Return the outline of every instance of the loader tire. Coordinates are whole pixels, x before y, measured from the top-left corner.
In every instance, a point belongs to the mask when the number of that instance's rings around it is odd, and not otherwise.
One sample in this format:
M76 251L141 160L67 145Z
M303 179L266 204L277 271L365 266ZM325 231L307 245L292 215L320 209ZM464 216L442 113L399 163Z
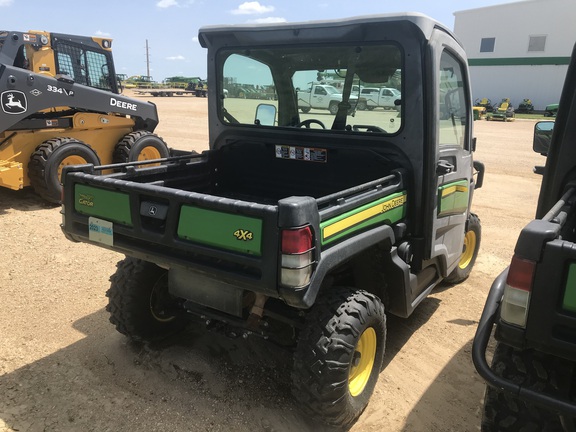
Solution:
M56 138L44 142L37 147L31 157L28 166L28 175L32 186L35 192L45 200L55 203L60 203L62 190L62 185L61 178L63 168L68 165L76 165L87 164L100 165L100 161L98 155L86 144L81 141L71 138Z
M292 392L294 397L304 411L314 418L333 427L348 428L364 410L374 390L383 362L386 337L386 318L383 304L379 298L365 291L344 287L334 287L319 297L306 318L306 325L300 334L294 357L294 365L292 375Z
M117 331L136 341L150 341L161 340L178 332L184 328L187 322L183 316L178 315L180 299L171 296L168 290L168 271L152 263L131 257L127 257L118 263L116 273L110 278L111 284L106 294L109 300L106 310L110 313L110 322L115 325Z
M113 163L122 163L140 161L144 161L169 157L169 149L163 139L149 131L136 131L125 135L119 143L115 147L113 155Z
M481 237L481 222L476 214L471 213L469 217L464 239L463 251L457 266L445 280L447 282L451 284L456 284L462 282L468 278L471 272L479 252Z

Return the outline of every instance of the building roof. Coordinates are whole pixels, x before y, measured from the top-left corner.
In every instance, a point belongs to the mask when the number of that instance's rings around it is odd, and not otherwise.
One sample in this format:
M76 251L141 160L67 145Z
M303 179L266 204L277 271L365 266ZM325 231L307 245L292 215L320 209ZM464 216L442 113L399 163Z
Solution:
M503 8L507 8L511 6L517 7L522 5L518 4L524 4L539 3L546 4L549 8L550 3L555 1L560 2L569 3L573 3L573 0L514 0L509 2L500 4L481 7L458 11L453 12L454 15L472 13L476 13L479 11L494 9Z

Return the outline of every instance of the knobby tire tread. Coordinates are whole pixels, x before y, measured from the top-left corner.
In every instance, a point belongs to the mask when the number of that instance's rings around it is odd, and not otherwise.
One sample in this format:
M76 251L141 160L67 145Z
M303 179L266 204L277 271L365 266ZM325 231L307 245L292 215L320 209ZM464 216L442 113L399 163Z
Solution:
M292 376L294 396L305 412L324 423L337 427L347 427L361 414L373 390L373 386L367 389L358 397L362 399L359 406L350 406L350 397L348 390L349 362L345 359L351 357L356 347L349 341L360 337L358 326L375 317L380 323L384 337L379 343L385 344L385 316L383 303L377 297L367 292L345 288L334 288L318 298L313 310L308 316L306 326L301 332L295 356ZM376 374L372 384L375 385L383 360L384 349L383 345L377 352L372 374Z
M511 393L498 390L492 387L487 386L481 428L482 432L559 432L563 431L559 417L555 413L520 399ZM532 350L519 350L502 343L497 343L492 363L492 368L496 374L524 387L550 394L559 394L561 385L566 380L560 376L558 372L566 368L566 361Z
M116 327L117 331L136 341L151 341L163 339L183 329L187 322L180 317L168 322L160 322L154 319L150 307L151 284L155 282L167 271L151 263L133 257L128 257L117 263L117 271L110 278L111 285L106 294L109 300L106 310L110 313L109 321Z

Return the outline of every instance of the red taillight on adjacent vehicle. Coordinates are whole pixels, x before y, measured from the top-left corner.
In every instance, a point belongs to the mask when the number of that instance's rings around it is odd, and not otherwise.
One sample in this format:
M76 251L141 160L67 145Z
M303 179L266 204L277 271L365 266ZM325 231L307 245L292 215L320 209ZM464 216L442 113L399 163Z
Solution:
M527 260L514 256L510 265L501 307L501 318L505 322L525 328L528 312L531 291L536 263L533 261Z
M507 280L507 285L525 291L531 291L535 266L536 262L527 260L514 256L509 269Z
M282 231L281 240L281 284L286 286L297 287L301 287L307 285L311 278L313 263L313 252L314 244L312 231L309 225L298 229L286 229Z

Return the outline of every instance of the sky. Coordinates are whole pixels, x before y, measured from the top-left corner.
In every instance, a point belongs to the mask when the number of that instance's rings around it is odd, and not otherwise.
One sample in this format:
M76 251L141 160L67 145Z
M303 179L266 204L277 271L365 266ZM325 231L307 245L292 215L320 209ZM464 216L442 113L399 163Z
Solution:
M179 76L206 78L206 50L199 45L197 36L199 28L207 25L288 22L299 22L312 20L337 19L355 16L404 12L421 12L454 29L454 12L513 2L519 0L405 0L401 1L373 0L262 0L256 1L234 0L114 0L87 1L83 0L60 0L53 2L34 0L0 0L0 14L3 30L21 31L38 30L87 36L111 37L113 41L112 49L117 73L132 75L146 75L148 63L151 75L158 83L168 77ZM146 41L149 48L146 56Z

